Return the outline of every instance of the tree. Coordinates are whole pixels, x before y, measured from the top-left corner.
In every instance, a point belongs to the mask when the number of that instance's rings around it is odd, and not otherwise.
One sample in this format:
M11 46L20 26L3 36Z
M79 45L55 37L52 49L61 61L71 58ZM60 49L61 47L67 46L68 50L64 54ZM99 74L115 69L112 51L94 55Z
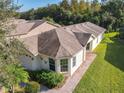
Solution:
M55 22L52 18L48 17L44 17L43 20L50 21L48 22L55 23Z
M34 20L35 18L34 12L35 13L34 9L30 9L30 10L26 12L22 12L21 15L22 20L24 18L27 20Z
M101 3L104 4L108 1L106 0L101 0Z
M84 0L80 0L79 5L79 7L80 13L85 12L83 11L87 9L86 2Z
M17 6L13 4L12 0L0 0L0 84L2 84L2 85L7 87L12 91L10 92L14 93L14 85L20 83L22 81L26 81L28 79L28 75L26 71L24 69L19 62L18 57L19 59L19 56L25 53L25 48L24 50L23 44L16 39L14 38L10 38L8 37L10 32L14 30L14 29L12 22L10 22L10 19L12 19L14 14L15 14L15 11L18 7Z
M95 11L99 11L101 7L99 2L97 1L99 0L93 0L92 4L91 5L92 10Z
M107 24L106 28L110 27L108 26L111 25L111 28L115 30L118 28L119 28L123 25L124 19L123 21L124 13L124 1L122 0L109 0L109 1L105 3L107 4L103 4L101 8L102 13L100 14L105 16L101 18L104 18L101 20L108 19L104 21L107 22L104 24Z
M64 9L68 10L70 6L69 7L69 3L68 0L62 0L64 1L60 2L60 7L64 8Z
M6 75L6 77L3 77L2 77L0 81L2 85L3 85L8 88L9 88L9 91L13 93L14 93L14 86L19 84L21 82L27 82L29 75L28 77L28 72L25 71L23 67L13 64L9 64L11 65L7 65L5 68L6 74L4 73L4 76Z
M61 4L53 4L46 7L40 8L32 11L35 13L32 15L36 17L33 19L42 19L44 17L49 17L53 19L56 22L62 25L67 25L82 22L89 21L99 25L107 29L110 28L109 24L110 26L111 24L111 28L114 30L117 28L124 26L124 0L102 0L102 3L98 2L100 0L61 0L63 1L59 3ZM23 13L20 13L25 16L22 18L26 19L30 19L31 17L31 16L27 14L27 12Z
M71 9L73 13L78 13L79 11L79 6L78 8L79 5L77 0L71 0Z

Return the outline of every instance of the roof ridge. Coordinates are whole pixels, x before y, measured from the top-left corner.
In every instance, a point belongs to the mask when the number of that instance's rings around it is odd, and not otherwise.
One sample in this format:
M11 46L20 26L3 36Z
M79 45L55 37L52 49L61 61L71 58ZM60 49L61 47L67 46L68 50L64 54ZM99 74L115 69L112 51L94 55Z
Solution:
M62 46L66 51L68 51L69 54L72 55L65 47L63 47L63 44L61 42L60 38L59 38L59 36L58 36L58 31L56 31L57 29L60 29L60 28L55 29L55 31L57 33L57 35L61 47ZM68 32L68 31L63 31L64 28L62 27L62 31L65 32L72 36L74 38L78 41L76 37L72 31L73 35ZM73 35L74 35L74 36ZM80 44L80 43L79 43Z
M55 55L55 57L56 57L60 48L61 44L60 40L58 36L58 34L56 30L58 29L56 28L51 30L51 31L55 32L56 35L59 42L59 47ZM46 31L46 33L47 33L47 32Z
M86 23L84 23L80 26L83 26L93 31L94 33L95 31L93 28L92 30L89 26L88 27Z
M73 56L72 55L67 49L63 47L64 46L60 44L58 51L61 49L59 48L62 48L66 50L69 54L69 55ZM55 56L57 56L58 52L57 53Z
M81 33L89 33L84 30L82 28L82 30L77 27L79 25L81 26L81 24L80 24L73 26L80 31L83 31L81 30L85 31Z
M60 27L61 29L61 25L57 24L58 23L53 23L49 21L46 21L47 23L57 27Z
M30 30L29 31L29 32L33 30L38 27L42 24L46 22L47 21L42 20L44 21L40 20L37 20L34 22L38 21L39 22L42 22L37 25L35 24L37 23L34 23L34 24ZM33 26L35 25L37 26L33 29Z
M39 40L40 37L41 37L41 35L43 35L44 34L45 35L45 34L50 34L51 32L54 33L54 35L56 35L56 38L57 38L59 45L60 48L60 42L58 38L57 33L56 32L55 29L53 29L47 32L45 32L37 35L38 36L38 40L37 41L38 41L38 45L40 41ZM59 48L56 48L58 50L55 52L55 57L57 55ZM44 45L42 49L45 49L47 45ZM38 53L41 53L39 52L39 46L38 46ZM49 39L47 42L51 40ZM53 35L53 34L52 34ZM45 55L46 55L46 54Z
M88 23L91 24L87 26L90 27L94 29L94 27L92 26L94 26L98 27L96 28L98 31L99 28L103 30L107 30L106 29L96 24L89 22L85 23L88 24Z

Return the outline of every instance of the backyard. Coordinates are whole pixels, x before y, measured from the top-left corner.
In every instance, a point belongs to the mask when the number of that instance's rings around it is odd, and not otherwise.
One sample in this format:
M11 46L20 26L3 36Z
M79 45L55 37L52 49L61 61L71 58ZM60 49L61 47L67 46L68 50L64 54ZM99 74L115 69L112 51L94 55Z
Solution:
M105 38L94 51L97 55L97 56L93 63L89 68L88 70L82 78L81 80L75 89L73 93L124 93L124 42L122 41L120 41L114 38L115 37L117 33L108 33L110 34L105 34Z

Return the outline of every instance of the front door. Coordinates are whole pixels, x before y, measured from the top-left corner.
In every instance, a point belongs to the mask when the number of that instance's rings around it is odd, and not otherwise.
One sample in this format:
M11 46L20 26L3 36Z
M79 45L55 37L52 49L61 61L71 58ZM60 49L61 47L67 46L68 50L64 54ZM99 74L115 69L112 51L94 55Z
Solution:
M49 66L50 70L55 71L55 61L51 58L49 58Z

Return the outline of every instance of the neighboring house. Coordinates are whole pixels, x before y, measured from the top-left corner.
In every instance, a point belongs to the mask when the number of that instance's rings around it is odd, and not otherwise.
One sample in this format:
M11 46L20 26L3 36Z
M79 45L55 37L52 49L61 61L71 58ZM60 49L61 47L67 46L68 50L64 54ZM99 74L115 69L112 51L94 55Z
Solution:
M20 59L22 63L23 66L30 70L36 70L45 69L55 71L60 73L64 73L70 75L72 75L80 66L85 60L87 51L92 51L100 42L103 38L103 35L105 31L105 29L94 24L89 22L82 23L68 26L62 27L55 25L49 23L44 21L24 21L26 22L19 23L19 27L17 24L17 33L15 32L16 33L13 32L12 36L14 36L18 37L20 41L22 41L29 52L31 54L21 56Z
M51 23L43 20L36 20L28 21L20 19L16 20L14 20L13 25L16 27L15 30L10 33L11 35L11 37L21 38L30 37L30 36L40 34L42 32L48 31L52 29L54 29L58 27L60 27L60 25L54 24Z

